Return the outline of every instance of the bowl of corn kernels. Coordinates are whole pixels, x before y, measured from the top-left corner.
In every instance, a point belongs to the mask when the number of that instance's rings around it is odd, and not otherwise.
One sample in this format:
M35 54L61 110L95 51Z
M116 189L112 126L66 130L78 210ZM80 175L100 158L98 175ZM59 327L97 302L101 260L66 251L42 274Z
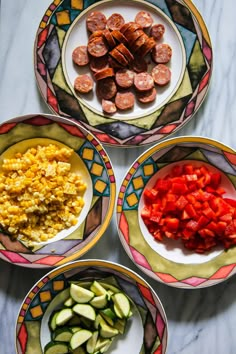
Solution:
M115 180L113 170L108 156L94 136L81 126L67 119L50 115L38 115L34 114L12 119L0 125L0 135L1 139L0 152L0 258L15 264L30 267L53 267L78 258L87 251L98 241L105 231L111 218L115 200Z

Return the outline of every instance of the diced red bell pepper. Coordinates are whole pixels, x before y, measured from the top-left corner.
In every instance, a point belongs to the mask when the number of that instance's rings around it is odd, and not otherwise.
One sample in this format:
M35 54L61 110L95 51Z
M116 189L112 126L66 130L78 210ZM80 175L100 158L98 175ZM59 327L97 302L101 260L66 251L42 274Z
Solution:
M218 188L219 184L220 186L221 180L221 174L219 173L212 173L211 176L211 184L210 182L211 187L215 189Z
M177 230L179 226L180 220L176 218L172 218L168 217L165 221L166 221L166 227L168 231L173 232L177 231Z
M198 229L198 222L194 220L189 220L186 225L186 228L189 230L191 230L196 232Z
M174 182L173 184L172 182L172 193L180 195L184 194L188 192L188 188L186 184L184 183L178 183Z
M187 206L186 204L185 210L188 215L192 218L196 217L197 215L197 213L193 206L194 205L189 204Z
M185 197L181 195L178 199L175 204L177 209L182 210L183 210L188 203L188 201Z
M156 183L154 188L158 191L163 192L168 192L170 190L171 186L171 182L168 180L162 179L158 179Z
M183 167L183 173L189 175L193 174L194 172L194 168L192 164L184 164Z
M148 220L151 216L151 210L146 206L144 206L141 211L141 214L142 218L148 218Z

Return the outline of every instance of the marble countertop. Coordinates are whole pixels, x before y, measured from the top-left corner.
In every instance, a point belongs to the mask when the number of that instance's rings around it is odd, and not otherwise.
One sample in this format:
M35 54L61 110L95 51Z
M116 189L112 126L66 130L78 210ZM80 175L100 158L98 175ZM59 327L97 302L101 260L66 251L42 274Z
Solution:
M235 334L236 308L235 298L236 290L235 276L220 284L206 289L186 290L177 289L155 282L140 271L131 261L126 254L118 238L114 216L106 233L93 249L84 255L81 259L92 258L98 258L118 262L136 271L151 284L160 298L165 309L169 326L169 338L167 354L236 354L236 338ZM0 0L0 123L16 116L31 113L51 113L41 97L35 81L33 65L33 45L36 32L40 21L45 11L50 4L50 0L33 1L27 0ZM205 136L219 140L235 149L236 145L235 115L236 109L236 67L234 63L236 51L236 39L235 2L231 0L224 1L216 0L203 1L199 0L193 1L201 13L208 28L212 41L214 57L214 67L211 85L206 99L195 117L176 135L196 135ZM15 350L15 323L20 305L29 290L39 278L46 274L47 270L27 269L15 266L0 260L0 354L13 354ZM113 148L106 148L113 164L117 181L118 188L125 173L130 165L146 148L123 149L118 151Z

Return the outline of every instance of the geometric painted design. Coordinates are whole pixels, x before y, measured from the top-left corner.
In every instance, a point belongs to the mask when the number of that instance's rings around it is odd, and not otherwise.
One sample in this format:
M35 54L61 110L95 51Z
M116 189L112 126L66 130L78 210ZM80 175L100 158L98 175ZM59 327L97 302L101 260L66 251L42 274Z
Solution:
M166 259L148 244L142 232L139 220L138 210L143 191L150 179L164 166L176 162L186 160L192 160L203 161L224 172L225 176L230 180L236 190L236 170L235 166L236 158L236 153L235 151L219 142L207 138L195 137L180 137L167 140L149 149L138 157L130 168L121 185L118 195L116 210L118 231L121 242L125 250L130 258L143 272L160 282L174 287L185 288L198 288L210 286L226 279L236 273L236 247L231 248L225 252L223 251L213 258L204 263L189 266L189 264L180 263Z
M122 266L111 262L99 260L80 260L55 269L46 275L42 280L35 284L33 288L26 296L21 306L17 320L16 331L16 342L17 354L25 354L27 345L33 346L37 352L41 352L43 348L41 340L40 329L42 324L43 316L52 302L56 303L57 308L63 306L63 300L59 298L61 290L67 289L72 281L81 281L91 279L101 279L108 284L116 287L127 294L132 300L135 307L135 311L138 311L143 325L143 343L139 354L157 353L162 354L166 353L168 332L166 315L161 303L157 295L144 279L137 274ZM60 281L64 284L63 289L55 291L54 283ZM48 300L44 297L45 293L49 293ZM53 307L50 311L54 311Z
M51 110L58 115L75 119L91 132L103 143L112 146L140 146L158 142L181 129L195 114L205 99L211 79L213 60L212 47L207 29L198 11L190 0L142 0L155 6L159 12L168 17L176 28L183 42L186 59L186 66L183 78L173 96L157 111L134 120L124 119L120 121L111 117L105 120L102 113L96 113L90 108L81 104L68 86L62 67L62 49L66 35L73 23L83 11L87 11L89 6L96 4L96 0L85 1L81 0L54 0L45 13L38 29L35 42L35 74L42 96Z
M75 151L79 158L81 158L87 171L90 176L92 189L91 194L91 204L89 210L82 223L70 234L64 238L51 243L39 244L29 248L18 240L14 241L0 229L0 258L13 264L30 267L40 268L51 267L55 267L64 263L77 259L90 249L101 237L104 233L111 219L115 203L116 181L110 160L104 149L95 137L89 133L86 129L75 123L56 116L39 114L20 117L15 121L3 123L0 127L0 154L8 147L21 141L23 135L26 139L41 138L48 138L56 140L67 145ZM54 285L60 288L64 286L61 282ZM43 34L40 39L42 44L44 40ZM36 306L35 313L40 310ZM49 293L44 293L45 299ZM80 4L77 0L76 5Z

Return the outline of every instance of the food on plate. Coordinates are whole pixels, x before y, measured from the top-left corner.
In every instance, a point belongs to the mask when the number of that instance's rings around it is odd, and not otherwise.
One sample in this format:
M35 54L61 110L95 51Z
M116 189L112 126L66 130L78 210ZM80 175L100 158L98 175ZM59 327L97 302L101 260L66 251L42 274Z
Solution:
M146 28L145 29L150 27L151 26L153 22L153 18L152 17L148 12L144 11L139 11L141 12L138 12L135 18L135 22L139 24L142 28Z
M160 23L161 24L155 24L151 27L150 34L155 40L160 40L163 36L165 32L165 29L164 25Z
M154 102L158 93L158 87L167 85L171 79L171 71L168 65L163 65L170 62L172 55L172 49L168 43L162 43L159 41L163 38L165 31L165 26L161 23L154 23L151 14L145 11L139 11L136 15L133 21L126 22L123 15L118 13L111 14L108 18L100 11L94 11L87 15L86 23L89 34L87 45L80 45L72 52L72 59L79 67L88 65L90 69L90 73L84 74L89 76L90 80L86 77L76 78L77 88L74 85L76 93L85 94L93 90L93 82L96 87L95 92L100 101L104 113L113 114L118 110L122 111L133 109L136 100L141 104ZM129 92L123 92L124 89L129 89ZM156 64L161 64L164 66L159 66Z
M123 110L127 110L133 108L135 100L134 94L131 92L117 92L116 96L115 97L115 103L118 109Z
M157 64L152 70L151 74L155 83L156 84L160 86L164 86L168 84L170 82L171 78L171 72L169 68L166 65L162 64Z
M77 46L79 47L75 48L72 54L72 58L74 63L79 66L84 66L88 64L89 63L89 59L88 55L87 46L83 45L81 46Z
M69 293L61 308L55 310L51 315L48 323L50 332L51 341L47 343L44 349L44 354L65 353L81 353L85 354L96 353L105 353L111 346L114 339L120 335L124 335L127 329L127 323L130 319L132 315L132 305L127 295L118 288L109 284L102 280L95 280L87 282L71 282L69 289Z
M112 31L115 30L119 30L125 22L125 21L122 15L118 13L114 13L109 17L107 21L107 25L108 29Z
M39 242L46 241L52 238L59 232L72 226L76 225L78 216L84 205L84 201L83 196L86 189L86 184L78 174L71 172L71 166L70 159L73 153L72 149L66 147L62 147L52 144L45 146L38 145L28 149L23 153L16 153L13 158L3 159L0 175L0 190L1 194L0 207L0 227L14 239L18 237L27 242Z
M83 94L91 92L93 88L93 81L89 75L85 74L84 74L76 77L74 84L74 89L80 93L84 93Z
M106 27L107 22L106 18L104 14L98 11L92 11L87 18L86 22L87 28L92 33L99 30L104 30Z
M166 43L160 43L155 45L152 51L152 58L155 63L160 64L165 64L169 62L172 56L172 48Z
M144 190L144 206L141 212L141 216L145 224L149 231L157 241L162 242L166 237L175 240L181 240L185 248L200 253L208 252L215 246L220 245L227 249L232 246L236 245L236 201L228 198L224 198L225 191L221 186L221 172L212 172L204 165L195 166L191 163L187 163L183 165L175 165L167 176L163 178L158 178L153 187Z

